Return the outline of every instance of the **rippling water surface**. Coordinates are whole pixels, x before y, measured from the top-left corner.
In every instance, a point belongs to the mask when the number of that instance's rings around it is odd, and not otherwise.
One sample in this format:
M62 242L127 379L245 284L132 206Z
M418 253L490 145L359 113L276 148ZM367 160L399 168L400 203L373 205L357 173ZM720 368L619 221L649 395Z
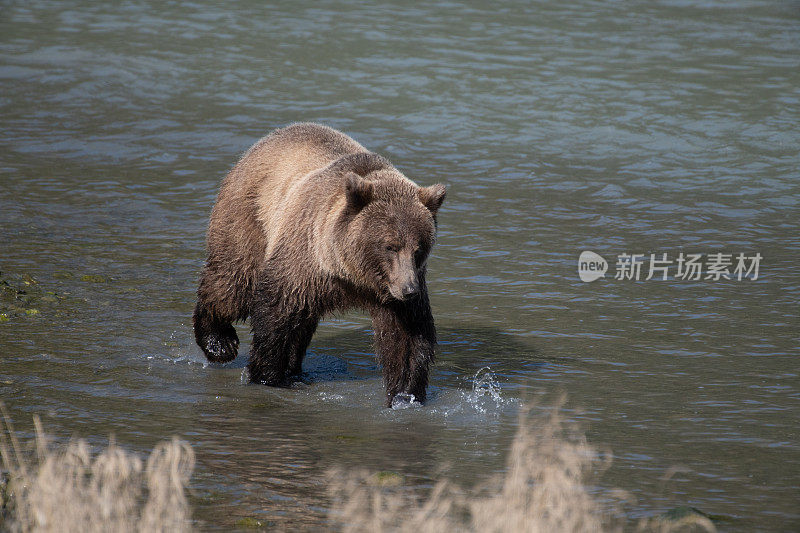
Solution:
M21 430L30 432L34 413L56 437L83 436L99 447L111 433L126 447L143 452L173 433L191 442L199 457L192 483L194 515L200 527L228 529L243 517L256 517L279 527L314 528L327 520L326 470L334 465L400 472L408 484L425 488L442 474L468 486L502 470L521 402L566 392L569 416L584 423L590 443L613 450L614 462L600 484L627 490L636 498L626 510L631 521L686 504L717 516L724 531L794 530L800 527L800 381L798 377L800 275L800 6L795 2L538 2L362 6L324 1L265 7L261 2L207 3L5 2L0 17L0 267L7 286L27 291L26 298L4 299L0 327L0 394ZM428 276L441 344L428 407L400 411L382 410L380 373L372 357L368 321L356 312L326 322L312 342L304 383L289 391L241 384L244 355L225 369L207 367L192 338L190 322L196 279L204 257L204 231L219 181L241 153L270 129L296 121L320 121L343 130L424 185L442 181L450 187ZM757 280L679 280L620 280L613 279L619 254L666 254L673 260L681 253L763 255ZM584 250L595 251L611 263L606 278L585 284L578 279L577 257Z

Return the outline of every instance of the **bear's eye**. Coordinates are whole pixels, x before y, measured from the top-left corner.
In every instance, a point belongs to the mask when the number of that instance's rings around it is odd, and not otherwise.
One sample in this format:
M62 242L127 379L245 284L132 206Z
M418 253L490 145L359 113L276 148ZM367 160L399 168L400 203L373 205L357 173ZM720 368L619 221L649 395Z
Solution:
M395 245L387 245L386 244L385 249L388 252L395 253L399 251L399 247Z

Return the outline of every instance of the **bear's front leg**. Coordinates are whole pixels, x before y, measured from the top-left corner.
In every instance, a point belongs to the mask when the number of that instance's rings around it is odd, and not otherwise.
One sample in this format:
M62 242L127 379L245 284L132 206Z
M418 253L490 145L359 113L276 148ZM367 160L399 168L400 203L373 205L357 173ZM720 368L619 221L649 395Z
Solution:
M433 360L436 341L435 328L425 286L417 298L407 301L393 301L387 304L377 305L370 310L375 338L375 348L378 359L383 367L384 381L386 389L386 406L391 408L394 397L401 393L413 395L414 400L425 403L429 368Z
M289 386L289 376L300 372L302 359L318 321L309 311L275 288L280 285L264 279L258 285L251 310L251 322L253 337L248 368L251 382L274 386Z

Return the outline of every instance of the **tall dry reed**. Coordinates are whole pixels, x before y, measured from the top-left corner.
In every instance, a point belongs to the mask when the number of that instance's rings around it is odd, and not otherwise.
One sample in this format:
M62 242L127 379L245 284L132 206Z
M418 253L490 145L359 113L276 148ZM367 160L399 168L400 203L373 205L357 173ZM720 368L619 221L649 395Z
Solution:
M334 505L334 526L350 533L437 533L443 531L530 533L620 531L631 526L644 531L716 530L710 520L698 515L676 522L653 519L627 525L622 506L630 497L621 490L590 489L589 481L610 465L610 454L601 454L586 442L584 434L576 425L565 420L560 408L563 401L532 418L533 407L522 410L518 431L512 443L504 474L468 491L446 480L439 481L425 497L403 485L398 475L377 475L366 471L334 470L329 475L329 486Z
M3 408L4 423L0 425L0 463L6 479L0 495L0 529L18 532L148 532L191 531L190 510L184 492L194 465L194 452L188 444L175 438L157 445L146 461L111 442L105 450L95 455L86 441L78 439L57 450L50 445L38 418L34 419L36 433L34 458L29 459L17 439L9 416Z

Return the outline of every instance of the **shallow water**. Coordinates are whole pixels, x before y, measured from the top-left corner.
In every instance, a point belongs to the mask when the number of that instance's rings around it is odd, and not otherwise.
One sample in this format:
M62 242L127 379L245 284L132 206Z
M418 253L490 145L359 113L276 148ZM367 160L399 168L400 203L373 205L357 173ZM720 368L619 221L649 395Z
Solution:
M628 490L637 500L626 508L632 521L685 504L719 517L725 531L788 530L800 528L800 389L797 371L800 229L800 8L796 2L540 3L357 7L327 1L267 7L258 2L202 3L9 2L0 17L0 268L3 280L27 293L25 305L2 308L8 319L0 324L0 394L21 430L30 432L33 413L60 439L79 434L99 446L113 433L119 443L142 453L173 433L191 442L199 457L191 494L199 527L227 530L243 517L253 517L280 527L314 527L327 521L326 470L333 465L399 472L408 484L425 488L444 475L468 486L502 470L521 402L566 393L569 416L585 424L589 442L613 450L614 462L599 484ZM380 373L371 356L369 322L357 312L325 322L312 343L304 383L289 391L243 385L246 345L229 368L209 368L193 343L190 319L208 215L222 175L255 140L277 126L304 120L328 123L392 160L406 175L425 185L442 181L450 186L428 275L441 343L428 406L398 411L381 409ZM615 280L614 264L619 253L677 255L681 253L763 255L758 280L679 280ZM577 275L578 255L588 249L610 261L607 278L584 284ZM486 366L495 377L473 392L476 374Z

